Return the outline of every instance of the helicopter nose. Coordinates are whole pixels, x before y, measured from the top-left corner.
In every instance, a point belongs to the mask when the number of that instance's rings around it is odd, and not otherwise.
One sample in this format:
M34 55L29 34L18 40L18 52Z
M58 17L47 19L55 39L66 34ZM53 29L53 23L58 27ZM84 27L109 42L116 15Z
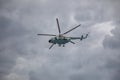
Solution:
M49 42L50 44L52 40L49 40Z

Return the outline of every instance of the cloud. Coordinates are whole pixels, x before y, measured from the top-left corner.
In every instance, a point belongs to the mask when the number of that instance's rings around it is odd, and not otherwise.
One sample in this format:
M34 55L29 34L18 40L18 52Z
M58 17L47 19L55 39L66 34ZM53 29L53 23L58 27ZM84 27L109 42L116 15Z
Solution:
M112 9L113 13L113 16L115 29L111 31L113 35L114 36L106 36L106 39L104 41L104 46L108 47L112 49L119 49L120 47L120 43L119 45L120 42L119 41L120 39L118 35L120 34L119 30L120 30L119 26L120 26L119 22L120 20L119 18L120 16L118 13L119 13L119 8L117 7L120 7L118 4L120 3L120 2L116 0L117 1L114 1L110 0L112 1L109 5L110 8L112 3L112 5L113 5L111 9Z
M119 56L120 49L119 51L120 47L120 43L119 45L120 41L120 36L119 38L120 32L119 33L120 28L119 25L120 27L119 21L120 21L119 17L120 19L120 15L118 14L119 12L119 8L120 6L118 5L120 2L120 1L116 0L117 1L113 1L111 0L111 3L109 5L110 8L112 4L112 8L111 8L113 12L113 16L112 16L114 20L113 19L114 23L113 25L115 26L115 29L114 29L110 32L114 35L112 36L107 35L103 42L104 47L109 50L109 53L115 54L113 55L114 57L109 60L107 64L107 66L109 69L114 71L114 73L113 71L114 75L113 74L110 80L119 80L120 78L119 76L120 72L119 73L120 69L119 67L120 65L120 60L119 62L120 54ZM116 54L116 58L115 56Z
M1 0L0 13L0 80L57 80L89 80L119 80L119 50L120 46L119 45L120 41L119 32L119 1L107 0L105 1L91 0L91 2L87 0L74 0L76 1L68 0L64 1L52 0L51 1L45 0L22 0L18 1L14 0L5 1ZM90 31L89 38L81 42L77 41L75 45L71 44L67 44L65 48L60 48L56 45L50 50L48 49L50 45L47 41L50 37L40 37L35 34L40 33L50 33L57 34L57 25L55 19L57 16L59 19L62 32L64 32L80 23L82 24L81 27L72 32L67 35L72 36L80 36L80 35Z

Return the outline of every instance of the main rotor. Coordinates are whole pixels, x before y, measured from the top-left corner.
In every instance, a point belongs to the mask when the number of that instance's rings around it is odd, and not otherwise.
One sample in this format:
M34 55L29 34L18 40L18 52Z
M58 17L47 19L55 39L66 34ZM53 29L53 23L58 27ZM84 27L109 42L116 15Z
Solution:
M58 18L56 18L57 25L58 29L58 35L50 34L38 34L36 35L48 36L60 36L58 37L63 36L68 33L79 27L81 24L80 24L77 26L61 34L61 31Z

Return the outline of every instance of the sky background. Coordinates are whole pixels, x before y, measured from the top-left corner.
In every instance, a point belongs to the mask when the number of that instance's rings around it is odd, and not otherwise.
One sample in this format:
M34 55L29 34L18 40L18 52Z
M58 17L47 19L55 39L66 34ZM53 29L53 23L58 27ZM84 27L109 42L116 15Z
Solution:
M120 0L0 0L0 80L120 80ZM41 33L45 33L58 34L57 26L55 18L59 18L60 25L62 33L80 24L82 26L66 35L67 36L80 36L83 34L90 32L89 37L82 41L77 40L75 45L70 43L65 45L65 47L58 47L56 44L50 51L49 49L50 43L49 45L48 40L52 37L45 37L35 35Z

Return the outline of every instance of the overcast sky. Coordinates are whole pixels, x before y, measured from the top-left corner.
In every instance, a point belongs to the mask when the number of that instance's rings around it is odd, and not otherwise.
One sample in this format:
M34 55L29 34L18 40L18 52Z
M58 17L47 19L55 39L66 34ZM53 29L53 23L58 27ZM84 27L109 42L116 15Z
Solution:
M0 0L0 80L120 80L120 0ZM41 33L45 33L58 34L57 26L55 18L59 18L61 30L64 32L81 23L81 27L80 27L65 36L80 36L83 34L90 32L89 37L83 41L75 40L76 44L74 45L70 43L65 45L65 47L59 47L56 44L50 51L49 49L50 45L47 41L52 37L45 37L35 35Z

